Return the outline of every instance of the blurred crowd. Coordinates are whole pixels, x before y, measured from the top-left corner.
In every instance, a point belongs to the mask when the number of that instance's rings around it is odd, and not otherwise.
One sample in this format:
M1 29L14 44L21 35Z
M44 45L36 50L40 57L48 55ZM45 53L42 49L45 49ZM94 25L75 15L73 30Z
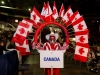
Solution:
M8 32L4 32L0 33L0 41L4 41L6 49L9 49L14 48L14 43L11 41L14 33L10 31L6 31Z
M100 68L100 46L96 46L98 47L90 47L88 55L88 59L87 57L88 61L87 62L88 70L92 72L96 72L97 73Z

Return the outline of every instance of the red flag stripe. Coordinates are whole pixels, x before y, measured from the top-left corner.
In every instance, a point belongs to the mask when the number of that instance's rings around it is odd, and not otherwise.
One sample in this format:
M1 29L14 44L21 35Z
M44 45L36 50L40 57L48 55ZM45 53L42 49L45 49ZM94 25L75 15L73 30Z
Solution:
M33 9L33 13L34 11L37 15L37 16L41 18L41 15L35 7Z
M26 48L16 46L16 50L20 51L21 52L26 52Z
M47 6L45 2L44 3L41 14L42 16L46 16L42 14L44 13L43 12L46 10Z
M89 33L88 29L86 29L83 31L75 32L75 36L80 35L85 35Z
M75 17L79 12L78 11L78 10L74 13L73 14L69 19L71 22Z
M26 40L26 44L28 44L28 40Z
M67 27L68 26L71 24L71 21L69 21L65 23Z
M24 18L22 19L32 24L34 28L38 28L38 26L34 21L30 19L31 20L28 20ZM22 23L23 23L23 22L22 21ZM24 22L24 24L25 24L25 23Z
M18 34L15 34L15 37L12 38L12 41L15 42L19 43L20 45L24 45L23 44L25 40L27 38Z
M19 25L20 26L27 28L29 28L29 25L22 22L20 22Z
M54 2L53 9L52 18L53 16L53 22L56 18L57 20L58 15L58 11L57 10L55 0Z
M81 17L74 22L73 21L72 26L74 26L83 21L84 19L82 15Z
M60 17L63 10L64 10L64 6L62 2L62 5L60 9L59 15Z
M87 57L82 56L75 54L74 55L74 60L80 61L83 62L87 62Z
M33 24L34 29L35 28L38 28L38 24L37 24L32 20L29 21Z
M34 23L34 21L32 20L28 20L25 18L22 19L25 20L25 21L30 23Z
M69 6L65 14L67 13L70 8L71 10L71 6Z
M90 48L89 47L88 43L84 43L76 42L76 45L81 46L86 48Z

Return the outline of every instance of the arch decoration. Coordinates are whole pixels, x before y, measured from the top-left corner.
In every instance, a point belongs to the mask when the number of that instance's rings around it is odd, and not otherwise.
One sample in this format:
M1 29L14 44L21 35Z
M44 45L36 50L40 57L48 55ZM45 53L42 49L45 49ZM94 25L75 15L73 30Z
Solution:
M71 6L68 7L66 11L65 11L63 3L62 3L59 13L58 12L56 5L56 4L54 1L53 10L51 8L49 4L49 2L44 2L44 3L41 13L34 7L31 11L30 14L30 19L28 19L22 18L24 19L20 22L19 23L15 33L12 39L13 42L15 42L16 48L18 50L23 53L22 54L22 55L26 55L30 53L29 48L28 40L26 39L30 32L33 26L33 29L35 32L33 36L32 44L33 43L37 44L39 43L38 40L38 36L43 28L50 25L51 24L52 24L61 28L64 32L63 34L64 34L66 38L65 37L66 41L65 40L66 44L69 44L70 42L70 37L73 35L74 35L75 41L75 46L74 59L77 60L84 62L88 61L87 60L87 55L89 46L88 44L89 32L85 22L84 17L80 15L79 11L77 9L74 13L72 10ZM72 32L73 34L71 34Z

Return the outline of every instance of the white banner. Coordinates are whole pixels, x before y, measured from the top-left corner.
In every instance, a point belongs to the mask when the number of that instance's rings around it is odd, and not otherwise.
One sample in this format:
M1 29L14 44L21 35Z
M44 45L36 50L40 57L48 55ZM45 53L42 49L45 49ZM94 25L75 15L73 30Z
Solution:
M40 68L64 68L64 63L63 60L64 62L63 57L64 53L61 51L41 51L40 54Z

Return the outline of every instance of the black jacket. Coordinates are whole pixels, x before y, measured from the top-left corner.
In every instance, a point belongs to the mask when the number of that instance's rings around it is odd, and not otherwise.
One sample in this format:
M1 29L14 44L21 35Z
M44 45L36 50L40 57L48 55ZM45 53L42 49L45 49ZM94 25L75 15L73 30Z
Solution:
M96 55L99 53L100 53L97 49L95 52L96 62L98 63L100 59L100 56Z
M7 51L9 50L5 50L7 49L3 46L0 46L0 55L3 55L3 51Z

